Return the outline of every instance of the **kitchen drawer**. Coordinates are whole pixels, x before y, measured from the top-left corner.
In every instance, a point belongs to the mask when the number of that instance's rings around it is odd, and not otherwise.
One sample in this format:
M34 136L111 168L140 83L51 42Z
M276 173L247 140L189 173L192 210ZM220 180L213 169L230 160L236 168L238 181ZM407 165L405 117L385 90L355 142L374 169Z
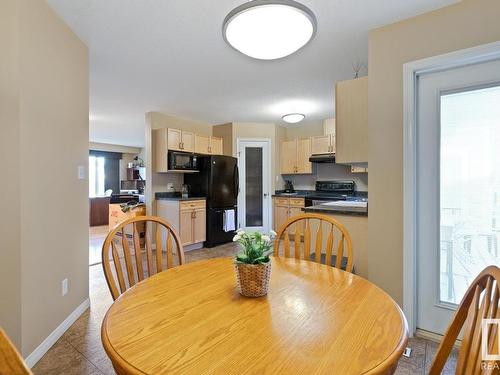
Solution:
M181 201L180 204L180 210L190 210L204 208L206 207L206 201L204 200L192 200L190 201Z
M305 203L305 202L304 198L290 198L290 206L293 206L304 207Z
M276 197L274 199L274 204L283 205L289 205L289 200L288 198Z

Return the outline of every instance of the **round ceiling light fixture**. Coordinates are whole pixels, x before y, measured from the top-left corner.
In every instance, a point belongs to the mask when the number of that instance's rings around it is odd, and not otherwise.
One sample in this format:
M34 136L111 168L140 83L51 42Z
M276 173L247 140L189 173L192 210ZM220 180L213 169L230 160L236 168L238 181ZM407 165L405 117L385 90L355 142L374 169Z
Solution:
M282 115L282 120L288 123L294 124L302 121L305 117L305 115L300 113L290 113L292 114L287 114L283 116Z
M316 32L316 19L312 11L304 5L292 0L252 0L233 9L226 17L223 23L223 36L227 43L238 51L255 59L270 60L282 58L295 52L307 44L314 36Z

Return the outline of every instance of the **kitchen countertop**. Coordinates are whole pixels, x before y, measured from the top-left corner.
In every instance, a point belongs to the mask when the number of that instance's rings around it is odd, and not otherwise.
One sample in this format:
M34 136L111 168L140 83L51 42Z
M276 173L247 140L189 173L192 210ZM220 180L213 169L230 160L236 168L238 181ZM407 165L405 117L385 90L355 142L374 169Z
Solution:
M295 198L293 197L301 198L305 198L312 195L318 195L318 193L314 190L296 190L296 194L288 193L284 193L284 191L282 190L278 190L271 196L274 197L286 197ZM368 193L365 191L355 191L353 197L366 198L368 197Z
M333 207L321 204L320 205L310 206L302 209L307 213L315 213L338 214L353 215L362 216L368 216L368 211L366 207Z
M304 198L316 192L313 190L296 190L296 194L284 193L284 191L277 190L272 196L273 197L291 197L291 198L295 197L300 198Z
M158 200L182 201L202 200L206 200L206 197L196 197L190 196L192 197L183 198L180 193L171 193L169 192L165 193L161 192L157 192L156 194L155 192L155 199Z

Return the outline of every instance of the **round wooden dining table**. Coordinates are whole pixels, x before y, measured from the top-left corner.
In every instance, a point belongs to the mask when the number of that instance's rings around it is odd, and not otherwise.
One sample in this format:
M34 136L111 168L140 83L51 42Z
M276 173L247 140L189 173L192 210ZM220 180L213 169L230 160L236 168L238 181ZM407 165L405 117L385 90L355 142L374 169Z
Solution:
M157 274L135 285L120 296L109 309L102 324L102 343L118 374L227 374L393 374L408 339L407 322L400 308L385 292L365 279L326 265L290 258L273 258L269 294L259 298L242 297L237 291L233 258L218 258L186 264Z

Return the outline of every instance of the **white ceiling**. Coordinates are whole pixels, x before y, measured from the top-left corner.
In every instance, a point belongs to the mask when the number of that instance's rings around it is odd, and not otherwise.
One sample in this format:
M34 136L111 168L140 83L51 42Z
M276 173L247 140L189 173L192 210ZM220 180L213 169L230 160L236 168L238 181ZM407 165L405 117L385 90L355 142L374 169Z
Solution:
M181 117L214 124L234 121L247 122L281 122L281 115L290 112L304 112L310 122L334 116L333 95L334 82L353 77L352 64L358 61L367 64L368 30L457 2L457 0L302 0L303 4L309 7L315 13L318 23L317 34L310 44L295 54L277 61L258 61L240 54L225 43L221 35L222 21L229 11L244 2L243 0L47 0L51 5L90 48L90 141L136 146L144 146L144 114L149 111L158 111Z

